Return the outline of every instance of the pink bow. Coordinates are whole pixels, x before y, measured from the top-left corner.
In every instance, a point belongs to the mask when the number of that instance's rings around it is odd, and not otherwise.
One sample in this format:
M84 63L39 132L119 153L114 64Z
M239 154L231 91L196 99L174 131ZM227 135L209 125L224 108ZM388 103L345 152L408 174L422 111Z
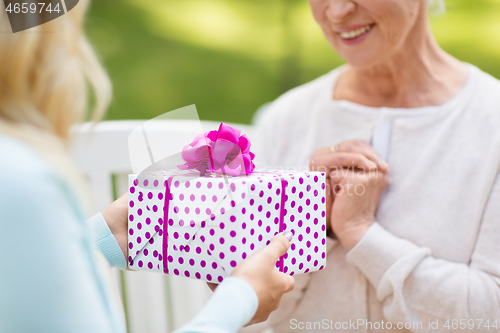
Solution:
M233 176L246 175L252 173L256 167L252 161L255 155L250 150L251 144L246 135L240 135L241 131L222 122L217 131L212 131L196 136L193 142L183 148L182 157L186 163L178 166L181 170L194 169L199 171L202 176L214 173L225 174Z

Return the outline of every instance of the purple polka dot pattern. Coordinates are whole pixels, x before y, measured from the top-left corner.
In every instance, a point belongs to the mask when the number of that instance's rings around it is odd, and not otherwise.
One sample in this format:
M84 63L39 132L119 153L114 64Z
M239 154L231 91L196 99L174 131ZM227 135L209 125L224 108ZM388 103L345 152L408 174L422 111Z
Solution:
M291 275L324 269L326 263L325 200L324 195L325 175L317 172L303 172L291 173L269 170L254 173L245 177L198 177L187 171L163 171L160 178L157 174L143 174L138 182L137 175L129 175L129 265L130 269L157 271L217 283L229 276L236 265L252 253L265 246L283 226L283 231L290 230L295 235L293 245L282 258L284 272ZM163 223L164 215L165 184L171 176L170 199L167 223ZM168 226L167 254L163 252L164 232L164 224ZM284 204L281 208L282 183L280 173L285 181ZM283 224L279 223L282 209L284 214ZM168 270L164 271L164 260ZM280 260L275 265L280 268Z

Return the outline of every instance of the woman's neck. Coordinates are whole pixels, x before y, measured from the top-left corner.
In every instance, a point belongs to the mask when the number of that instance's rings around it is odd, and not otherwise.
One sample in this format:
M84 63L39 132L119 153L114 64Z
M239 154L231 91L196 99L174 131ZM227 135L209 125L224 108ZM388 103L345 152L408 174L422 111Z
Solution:
M366 69L357 69L350 66L339 77L333 96L335 100L348 100L358 104L375 107L412 108L441 105L456 95L466 81L467 75L467 69L465 65L442 50L434 39L430 31L426 31L422 36L408 36L406 44L386 60Z

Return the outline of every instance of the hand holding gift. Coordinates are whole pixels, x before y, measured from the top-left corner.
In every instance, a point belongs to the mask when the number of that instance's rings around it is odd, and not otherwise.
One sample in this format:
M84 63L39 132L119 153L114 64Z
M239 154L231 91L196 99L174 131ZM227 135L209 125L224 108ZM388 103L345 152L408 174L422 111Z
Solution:
M128 236L128 193L126 193L110 204L102 214L110 230L117 241L126 259L128 256L127 242Z
M284 234L280 234L276 236L271 240L270 244L256 252L246 259L236 267L231 276L241 278L251 285L257 295L259 302L259 306L255 315L248 324L249 325L265 321L269 317L270 313L277 309L283 294L289 292L293 289L295 281L293 277L285 274L274 269L276 261L287 252L290 247L290 241L292 237L291 231Z

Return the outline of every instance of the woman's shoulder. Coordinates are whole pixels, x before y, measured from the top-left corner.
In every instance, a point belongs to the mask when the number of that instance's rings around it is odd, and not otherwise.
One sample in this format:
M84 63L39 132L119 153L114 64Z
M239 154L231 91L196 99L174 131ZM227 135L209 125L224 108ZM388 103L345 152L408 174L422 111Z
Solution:
M20 232L28 226L32 228L43 228L61 224L57 217L66 216L67 220L72 219L83 222L83 215L70 187L57 172L50 162L29 145L18 139L0 133L0 152L2 152L2 163L0 163L0 215L5 219L0 219L0 231ZM77 225L67 223L69 228Z
M500 100L500 80L485 72L480 69L474 65L468 64L470 72L471 83L473 86L477 96L478 93L482 98L487 98L487 100Z
M470 116L479 121L485 126L489 125L496 126L500 125L500 80L472 65L469 65L470 72L469 89L464 89L468 92L462 95L467 99L462 101L466 106L465 110L470 114Z
M471 71L472 75L476 77L475 78L481 80L479 81L487 82L494 85L496 87L495 88L499 89L500 87L500 80L496 78L490 74L484 71L478 67L469 63L465 63Z

